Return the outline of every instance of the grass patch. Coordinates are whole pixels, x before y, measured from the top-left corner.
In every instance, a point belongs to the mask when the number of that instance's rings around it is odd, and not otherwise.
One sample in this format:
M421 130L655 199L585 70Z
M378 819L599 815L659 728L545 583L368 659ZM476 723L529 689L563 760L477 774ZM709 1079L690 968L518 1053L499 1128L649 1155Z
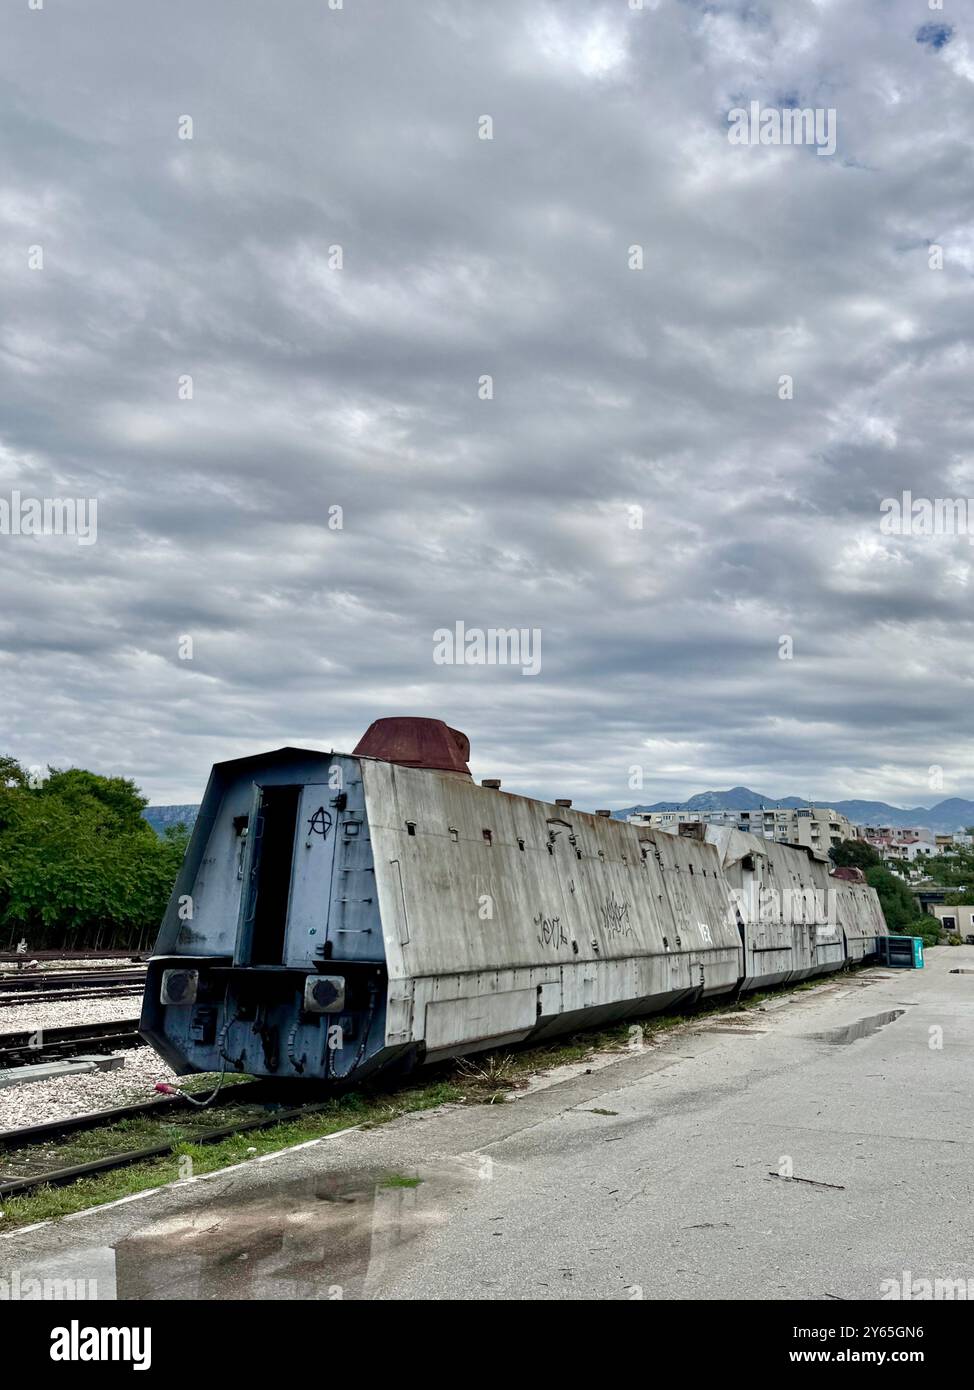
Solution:
M234 1116L221 1109L184 1112L165 1118L140 1117L0 1156L0 1177L11 1178L31 1173L31 1156L43 1152L45 1170L70 1167L112 1154L169 1142L172 1151L165 1156L78 1180L61 1187L42 1187L22 1196L3 1199L0 1233L46 1219L54 1219L194 1175L201 1175L354 1126L373 1128L407 1114L447 1104L502 1104L511 1091L525 1087L531 1077L562 1065L581 1062L599 1053L635 1051L677 1027L702 1018L751 1010L777 995L822 987L837 977L830 976L672 1015L652 1015L512 1052L483 1053L439 1067L425 1085L386 1090L360 1090L334 1097L318 1109L261 1130L241 1133L204 1145L193 1141L203 1131L231 1122ZM383 1185L401 1187L417 1186L419 1179L390 1173ZM185 1089L212 1089L212 1077L189 1078ZM241 1105L236 1114L244 1118L266 1114L265 1107Z
M329 1102L326 1108L261 1130L241 1133L209 1144L194 1144L184 1121L166 1123L163 1134L157 1122L147 1134L138 1120L126 1124L143 1132L127 1147L138 1148L172 1138L172 1152L166 1156L78 1180L62 1187L46 1187L4 1200L0 1232L42 1220L59 1217L192 1176L210 1172L363 1123L369 1127L388 1122L403 1114L465 1099L461 1088L440 1080L434 1084L374 1098L356 1092ZM104 1129L68 1138L64 1148L57 1148L57 1166L64 1167L120 1150L117 1144L119 1126L112 1126L110 1136ZM205 1112L209 1128L231 1120L217 1112ZM73 1142L68 1154L67 1143L76 1139L85 1141L82 1153ZM195 1114L184 1120L198 1120Z
M415 1188L419 1186L422 1180L417 1177L412 1177L400 1174L389 1174L379 1181L378 1186L382 1188L403 1189Z

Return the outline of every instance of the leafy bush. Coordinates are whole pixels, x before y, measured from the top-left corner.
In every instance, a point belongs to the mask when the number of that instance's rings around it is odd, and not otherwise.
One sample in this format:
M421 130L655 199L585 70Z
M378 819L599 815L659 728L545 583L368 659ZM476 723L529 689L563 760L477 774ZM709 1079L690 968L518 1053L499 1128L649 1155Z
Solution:
M921 937L925 948L929 948L940 944L942 939L940 930L936 920L924 913L924 917L917 921L913 930L905 934Z
M875 865L866 869L866 881L876 890L890 934L917 936L921 937L925 946L935 946L941 941L939 923L928 914L919 911L916 900L904 882L881 865Z
M13 759L0 758L0 947L7 949L22 935L33 949L120 947L135 949L149 943L157 929L185 851L188 836L184 828L160 840L141 814L146 802L133 782L122 778L105 778L81 769L51 770L47 780L34 787Z
M881 864L880 856L874 847L863 840L855 839L846 839L831 848L829 855L836 867L855 867L865 871Z

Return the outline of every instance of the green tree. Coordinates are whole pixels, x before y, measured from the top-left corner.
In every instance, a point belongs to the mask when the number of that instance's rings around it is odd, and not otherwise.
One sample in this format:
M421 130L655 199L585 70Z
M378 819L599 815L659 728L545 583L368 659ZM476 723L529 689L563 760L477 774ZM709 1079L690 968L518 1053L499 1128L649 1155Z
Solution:
M878 864L866 869L866 881L876 890L887 925L891 934L921 936L927 946L936 944L940 934L936 920L919 909L915 897L903 881L882 865Z
M950 852L924 857L922 862L925 874L932 882L964 893L969 887L974 891L974 851L966 847L956 846Z
M11 758L0 761L0 939L6 927L8 940L24 934L33 948L119 946L132 948L148 944L156 931L184 854L187 838L184 827L161 840L140 814L145 802L134 783L126 779L102 777L82 769L52 770L45 783L31 788Z
M881 863L880 857L876 850L866 841L857 839L846 839L830 849L830 856L837 867L853 867L866 870Z
M27 775L16 760L8 756L0 755L0 789L5 789L12 786L17 787L27 787Z
M103 808L113 828L154 835L154 831L141 814L148 801L141 794L133 781L119 777L104 777L79 768L63 770L48 768L49 775L39 788L41 795L54 798L62 804L79 809L86 807Z

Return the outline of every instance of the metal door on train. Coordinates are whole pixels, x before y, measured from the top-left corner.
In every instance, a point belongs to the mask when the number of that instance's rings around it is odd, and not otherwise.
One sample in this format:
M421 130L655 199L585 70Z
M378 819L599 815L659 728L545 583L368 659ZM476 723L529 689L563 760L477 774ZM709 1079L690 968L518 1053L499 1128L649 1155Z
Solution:
M326 783L311 783L303 787L298 808L291 875L291 892L285 943L285 964L297 967L313 965L325 941L333 876L335 847L338 831L339 812L335 806L335 791Z
M302 966L313 963L315 950L324 940L333 865L335 811L330 804L334 794L326 783L296 785L255 785L249 820L250 827L244 872L245 889L242 899L235 960L237 964Z

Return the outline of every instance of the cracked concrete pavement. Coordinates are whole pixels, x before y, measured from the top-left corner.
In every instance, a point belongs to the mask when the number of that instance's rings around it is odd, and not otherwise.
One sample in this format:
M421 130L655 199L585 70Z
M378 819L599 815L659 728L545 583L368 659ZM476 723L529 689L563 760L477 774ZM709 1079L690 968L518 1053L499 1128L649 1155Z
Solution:
M743 1016L691 1020L654 1045L553 1072L501 1106L454 1106L411 1115L372 1130L357 1130L0 1240L0 1278L90 1279L94 1298L541 1299L878 1299L883 1281L910 1269L914 1277L974 1278L971 1236L974 947L942 948L930 952L920 973L875 968L771 1001Z

